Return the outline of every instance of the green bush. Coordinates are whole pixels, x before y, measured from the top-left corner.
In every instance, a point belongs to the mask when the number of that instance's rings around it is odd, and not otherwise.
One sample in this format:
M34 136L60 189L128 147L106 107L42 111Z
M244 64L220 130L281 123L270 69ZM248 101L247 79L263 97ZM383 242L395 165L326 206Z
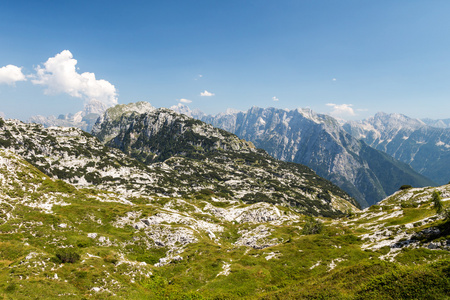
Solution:
M15 291L17 289L17 285L14 283L9 284L6 288L5 291L10 293Z
M56 253L56 256L58 260L62 263L74 263L80 260L80 256L74 248L59 248Z
M306 223L305 224L302 230L302 234L307 235L314 234L318 234L322 231L323 227L322 223L318 220L317 220L312 217L307 217Z
M438 214L442 213L444 208L443 209L443 204L442 200L441 193L440 191L434 190L432 194L432 200L434 209L435 209Z
M0 139L0 146L5 147L3 148L7 148L11 146L12 144L13 143L9 140Z

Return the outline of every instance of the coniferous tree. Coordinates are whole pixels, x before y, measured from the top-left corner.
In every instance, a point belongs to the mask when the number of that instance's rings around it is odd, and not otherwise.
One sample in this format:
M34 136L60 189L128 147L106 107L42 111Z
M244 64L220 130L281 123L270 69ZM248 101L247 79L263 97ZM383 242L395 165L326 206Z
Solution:
M444 208L443 209L443 204L441 194L442 193L436 190L434 190L432 196L433 206L437 213L439 214L443 212Z

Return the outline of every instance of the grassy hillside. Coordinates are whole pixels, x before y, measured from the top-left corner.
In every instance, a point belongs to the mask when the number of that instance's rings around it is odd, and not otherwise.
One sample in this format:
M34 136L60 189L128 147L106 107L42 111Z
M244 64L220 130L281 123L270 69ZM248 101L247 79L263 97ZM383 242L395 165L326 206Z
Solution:
M266 203L245 204L238 201L218 201L212 194L200 194L195 197L178 198L168 197L127 197L95 189L78 189L69 184L48 177L13 153L0 151L0 295L7 299L53 298L72 299L144 299L327 299L447 299L450 292L450 257L445 222L433 209L431 195L434 189L410 189L401 191L376 206L342 219L310 218L288 208ZM444 207L448 207L450 185L438 188L442 195Z

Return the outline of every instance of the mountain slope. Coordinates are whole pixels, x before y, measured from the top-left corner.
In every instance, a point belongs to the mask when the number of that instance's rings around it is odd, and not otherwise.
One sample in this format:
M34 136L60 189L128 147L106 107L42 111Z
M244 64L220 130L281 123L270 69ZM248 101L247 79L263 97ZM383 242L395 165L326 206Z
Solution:
M373 149L364 143L354 138L346 132L342 128L334 118L324 115L317 114L308 109L285 110L272 108L265 109L254 107L246 112L223 114L205 117L204 121L234 133L240 137L253 142L258 147L265 149L270 154L279 159L303 164L313 169L319 175L332 181L346 191L364 207L374 204L395 191L402 185L409 184L417 187L431 185L435 185L432 181L417 173L405 164L395 160L381 152Z
M414 170L440 184L447 183L450 179L450 171L447 167L450 163L450 129L446 128L437 128L428 126L422 121L399 114L393 114L377 113L375 116L359 122L348 122L343 126L346 130L355 137L363 140L371 146L387 153L393 157L411 166Z
M356 204L356 202L334 185L318 176L308 168L304 166L275 160L262 150L255 149L252 143L240 139L236 136L225 131L167 109L158 109L142 113L120 113L114 108L110 108L94 127L92 133L108 146L115 147L149 165L155 162L161 162L173 168L184 178L184 182L189 182L194 188L202 186L220 193L233 195L247 202L264 201L289 204L314 214L317 209L325 213L323 206L332 206L345 200ZM199 181L193 186L193 180L202 177L204 182ZM131 110L134 103L127 108ZM123 106L116 109L122 110Z
M161 162L175 155L194 158L203 153L219 150L225 150L253 152L255 147L251 144L226 131L209 126L198 120L174 112L168 109L156 109L147 113L117 114L117 109L123 110L119 107L108 110L94 127L91 133L102 142L112 147L117 148L130 155L138 158L146 163ZM131 110L137 104L131 104Z
M196 135L190 135L195 145L192 149L191 158L180 156L174 156L165 160L147 164L128 156L119 150L105 146L96 138L78 129L54 127L45 128L41 125L24 123L13 120L5 120L0 125L0 147L13 151L26 159L45 173L55 178L61 179L78 187L93 187L141 199L147 203L155 196L164 196L202 198L205 194L214 196L219 199L240 200L248 203L263 202L277 203L292 207L299 211L314 215L336 216L356 209L350 202L356 204L353 199L337 187L313 173L310 169L303 166L276 161L265 153L255 150L253 145L227 133L223 132L227 137L223 139L212 139L204 137L198 140ZM220 150L203 153L206 148L199 148L202 143L221 146ZM226 151L222 149L240 146L240 151ZM140 152L140 159L145 156ZM154 157L150 154L144 157Z
M288 208L266 203L244 204L232 201L220 201L208 195L198 199L154 196L148 203L139 199L97 189L79 189L65 182L48 177L12 151L0 151L0 295L7 299L54 298L73 299L88 298L99 299L358 299L446 299L450 290L448 275L450 264L450 236L445 231L447 224L433 209L432 194L436 189L442 193L444 208L448 208L450 186L403 190L374 206L343 219L310 219ZM311 228L321 233L315 234Z

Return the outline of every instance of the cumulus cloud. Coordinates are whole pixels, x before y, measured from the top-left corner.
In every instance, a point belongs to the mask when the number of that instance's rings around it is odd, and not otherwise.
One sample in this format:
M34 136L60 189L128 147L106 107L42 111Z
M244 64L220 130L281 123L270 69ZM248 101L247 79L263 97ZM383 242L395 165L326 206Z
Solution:
M178 100L182 103L188 104L192 102L191 100L185 99L183 98Z
M0 69L0 84L4 84L13 85L17 82L20 81L25 81L27 80L25 76L22 72L22 68L12 65L8 65L1 68Z
M48 59L43 65L36 68L36 74L32 80L33 84L46 86L45 94L54 94L65 93L73 97L79 98L84 100L86 105L91 105L93 104L102 106L106 108L117 104L117 95L116 88L108 81L101 79L96 79L95 74L89 72L77 73L77 61L69 50L65 50L60 53Z
M332 107L333 109L330 113L331 115L339 117L355 116L355 113L352 107L354 105L350 104L339 104L329 103L325 105Z
M332 81L337 81L337 79L335 78L333 78Z
M275 101L279 101L279 99L278 98L274 96L273 98L272 96L272 100Z
M200 95L203 96L205 96L210 97L208 96L213 96L216 94L207 91L206 89L203 93L202 91Z

